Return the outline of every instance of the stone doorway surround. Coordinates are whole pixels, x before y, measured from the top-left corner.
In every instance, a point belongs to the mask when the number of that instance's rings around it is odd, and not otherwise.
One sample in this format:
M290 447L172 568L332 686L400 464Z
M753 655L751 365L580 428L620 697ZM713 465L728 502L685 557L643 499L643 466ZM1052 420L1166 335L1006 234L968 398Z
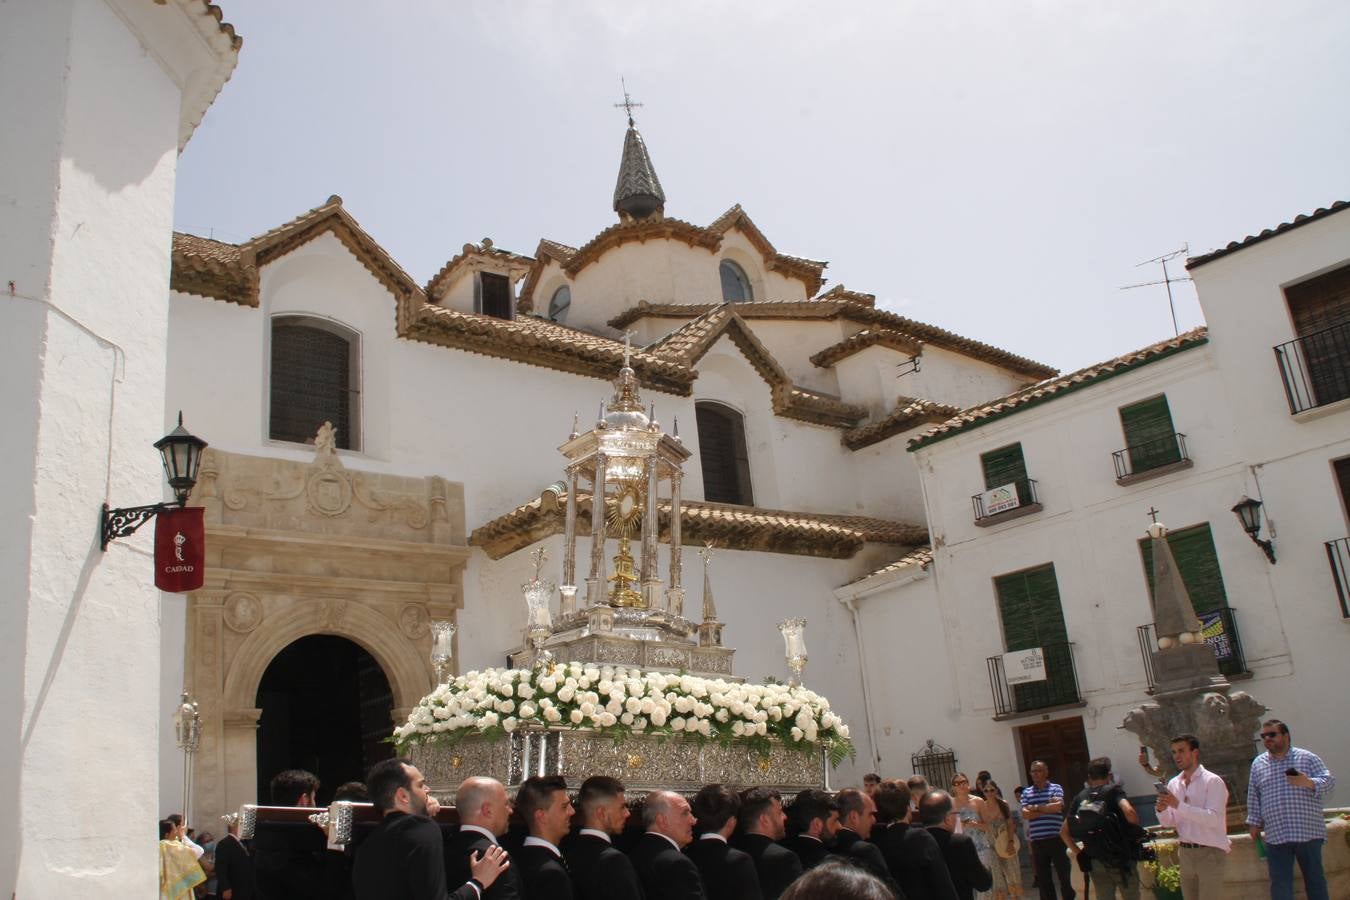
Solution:
M466 545L463 486L435 476L414 477L347 470L334 448L330 428L320 429L312 462L304 462L206 450L192 503L206 507L206 568L204 588L188 595L185 682L199 704L204 729L195 765L193 806L203 824L256 799L256 695L263 673L274 657L294 640L313 634L334 634L355 641L375 658L391 684L395 719L400 721L435 684L429 659L431 619L455 619L462 604L463 569L471 550Z

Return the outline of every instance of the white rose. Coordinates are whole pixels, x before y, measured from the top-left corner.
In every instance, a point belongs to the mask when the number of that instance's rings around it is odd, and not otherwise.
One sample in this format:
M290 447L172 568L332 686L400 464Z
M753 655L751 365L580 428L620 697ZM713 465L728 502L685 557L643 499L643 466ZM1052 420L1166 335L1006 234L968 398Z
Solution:
M849 727L845 724L840 724L836 730L839 735L843 738L848 739L850 732Z
M745 735L745 728L744 723L738 720L732 724L732 734L739 737Z
M611 679L603 679L598 683L597 688L598 692L602 694L609 694L614 689L614 685Z
M685 730L686 720L682 717L677 717L670 719L670 726L672 730L677 732ZM659 727L663 724L655 714L652 718L652 724Z
M655 703L650 697L641 699L641 713L644 715L650 715L656 707Z
M642 712L643 706L642 700L636 697L629 697L623 705L628 715L635 715Z
M597 668L593 666L588 666L584 668L584 676L592 682L600 680L601 675L601 671Z
M487 712L479 719L480 727L485 728L491 727L497 725L499 721L499 716L494 712Z
M535 693L535 689L523 681L516 687L516 695L521 698L525 699L529 699L533 697Z
M518 720L514 717L509 717L501 722L503 730L509 733L514 731L518 724Z
M620 717L619 721L626 725L631 726L634 721L634 714L630 712L624 712Z
M609 712L604 712L599 715L599 724L603 727L610 727L616 724L617 721L616 716Z
M561 690L558 691L557 697L564 703L571 702L575 696L576 689L571 683L567 683Z
M540 679L539 688L545 693L551 694L557 690L557 680L551 676L546 676Z
M580 711L583 716L592 716L595 712L595 705L589 702L583 702L580 706Z
M536 714L537 710L535 706L529 702L525 702L520 705L518 712L521 719L528 719L532 717Z
M726 723L730 717L727 709L721 708L716 711L714 718L721 723Z
M634 719L632 726L633 731L638 732L645 730L648 723L646 718L639 716Z
M544 716L545 720L551 723L556 723L561 720L562 716L559 710L554 707L550 707L544 711Z
M803 730L794 725L791 729L790 733L794 741L801 741L803 737Z
M756 733L761 736L765 736L767 733L767 726L765 722L759 720L754 727Z
M658 706L652 712L649 717L653 726L660 727L666 723L668 714Z
M708 720L704 719L697 722L697 729L703 736L710 736L711 724Z
M578 725L582 722L584 717L581 711L573 709L569 715L569 719L572 724Z

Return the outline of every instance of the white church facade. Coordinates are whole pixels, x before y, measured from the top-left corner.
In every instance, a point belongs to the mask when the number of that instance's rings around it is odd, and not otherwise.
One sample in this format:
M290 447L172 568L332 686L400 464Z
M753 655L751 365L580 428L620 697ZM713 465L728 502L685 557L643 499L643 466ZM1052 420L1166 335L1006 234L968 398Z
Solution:
M458 625L455 665L460 671L499 664L520 641L526 615L519 588L531 571L527 548L544 545L556 569L562 553L562 445L577 419L587 428L631 345L632 364L655 416L692 451L683 482L683 543L717 547L711 580L739 676L786 678L776 622L805 615L811 656L806 679L852 722L864 719L852 621L831 591L926 542L922 500L904 439L970 405L1054 374L1039 363L876 308L872 296L837 287L822 292L824 263L781 254L739 206L704 227L664 216L664 197L637 130L629 127L614 204L620 222L578 248L543 239L532 257L469 243L425 286L416 284L335 199L239 246L181 234L174 241L167 404L211 443L194 500L208 508L208 583L166 620L162 694L166 716L183 684L201 704L205 730L196 765L194 808L207 814L253 800L275 767L297 764L359 777L361 758L323 759L336 730L326 726L308 742L294 731L313 719L267 669L298 641L324 634L360 647L356 667L367 673L349 704L369 707L353 720L365 754L383 752L373 742L432 685L429 622L448 618ZM177 755L167 735L162 742L164 803L174 806ZM699 609L702 580L694 569L686 579L687 608ZM315 449L313 436L326 420L335 426L335 446Z

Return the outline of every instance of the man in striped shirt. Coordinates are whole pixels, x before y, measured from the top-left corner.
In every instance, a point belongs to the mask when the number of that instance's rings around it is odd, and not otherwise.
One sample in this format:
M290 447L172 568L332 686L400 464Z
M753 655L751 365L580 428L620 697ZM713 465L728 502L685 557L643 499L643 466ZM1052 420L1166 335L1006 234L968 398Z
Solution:
M1032 785L1024 789L1021 796L1022 814L1026 821L1041 900L1056 900L1052 870L1059 883L1061 900L1074 900L1076 894L1070 882L1070 861L1059 835L1064 819L1064 793L1061 786L1049 781L1049 769L1045 762L1036 759L1030 766Z
M1267 750L1252 762L1248 798L1247 824L1254 841L1264 835L1267 851L1272 900L1290 900L1293 896L1293 867L1296 859L1303 876L1308 900L1328 900L1328 887L1323 868L1322 849L1327 835L1323 810L1324 802L1334 789L1336 780L1323 761L1314 753L1291 745L1291 736L1286 724L1273 718L1263 723L1260 735Z

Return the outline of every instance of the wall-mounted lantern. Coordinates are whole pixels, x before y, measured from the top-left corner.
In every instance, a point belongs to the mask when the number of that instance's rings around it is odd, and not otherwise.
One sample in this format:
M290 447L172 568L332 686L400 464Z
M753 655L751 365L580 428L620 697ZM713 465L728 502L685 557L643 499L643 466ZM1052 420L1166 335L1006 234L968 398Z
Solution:
M1261 501L1244 496L1241 501L1232 508L1232 512L1238 517L1244 530L1255 544L1261 547L1272 564L1276 563L1272 541L1258 538L1261 527L1261 509L1263 505Z
M112 509L104 502L102 509L101 547L104 552L111 541L131 534L156 515L167 510L186 506L188 496L196 482L203 450L207 447L207 443L184 429L180 410L176 429L153 444L160 453L167 480L176 497L175 501L135 507Z

